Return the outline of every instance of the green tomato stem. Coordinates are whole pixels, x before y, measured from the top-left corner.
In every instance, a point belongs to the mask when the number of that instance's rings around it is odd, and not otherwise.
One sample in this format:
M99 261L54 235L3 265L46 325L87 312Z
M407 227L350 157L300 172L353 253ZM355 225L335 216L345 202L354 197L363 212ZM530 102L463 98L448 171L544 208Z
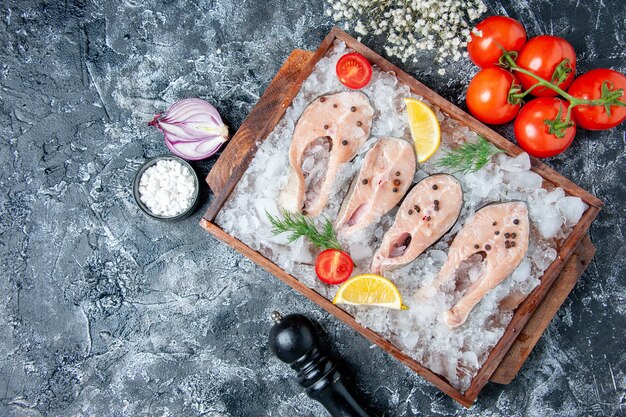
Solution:
M597 99L584 99L578 98L568 93L557 85L519 66L510 53L504 53L502 58L504 58L506 62L501 61L502 64L508 67L512 70L525 74L538 82L522 93L512 95L517 98L522 98L532 91L535 87L540 86L548 88L556 92L569 102L566 118L562 123L563 127L569 125L571 121L571 110L575 107L580 105L597 106L609 106L616 102L619 103L619 98L623 96L624 92L620 89L611 91L607 94ZM559 125L561 122L555 120ZM622 104L613 104L615 105L622 105Z
M522 99L524 98L531 93L532 90L541 85L537 84L535 84L529 88L527 91L520 90L524 92L512 94L513 97L515 98Z
M527 75L535 79L538 83L534 85L531 89L538 85L549 88L556 92L565 98L571 103L576 102L580 102L577 104L588 104L583 102L590 101L590 100L579 99L571 95L556 85L517 65L515 61L508 55L504 55L508 65L513 70Z

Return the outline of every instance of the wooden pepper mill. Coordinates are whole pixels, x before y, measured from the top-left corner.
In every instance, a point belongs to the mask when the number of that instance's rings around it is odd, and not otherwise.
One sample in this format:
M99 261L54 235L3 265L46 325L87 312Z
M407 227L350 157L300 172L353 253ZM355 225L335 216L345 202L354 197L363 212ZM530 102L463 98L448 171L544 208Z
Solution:
M271 316L275 323L270 332L269 339L270 349L280 360L289 364L297 373L298 383L302 386L309 397L321 403L333 417L372 417L358 403L344 384L341 374L337 368L336 363L319 349L319 338L313 324L306 316L294 314L283 317L275 310Z

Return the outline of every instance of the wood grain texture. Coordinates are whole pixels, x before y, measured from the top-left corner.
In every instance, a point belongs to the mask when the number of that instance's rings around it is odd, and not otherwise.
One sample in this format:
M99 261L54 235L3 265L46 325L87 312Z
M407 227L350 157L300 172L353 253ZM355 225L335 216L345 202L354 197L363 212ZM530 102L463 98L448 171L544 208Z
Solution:
M545 298L532 315L492 375L490 381L502 384L508 384L514 379L535 346L565 300L576 284L579 278L589 265L596 251L596 250L587 234L577 246L569 260L547 293Z
M335 39L341 39L351 48L362 54L382 70L394 73L399 81L407 85L414 93L423 97L440 108L444 112L483 136L510 155L514 156L524 151L466 113L338 28L333 28L310 60L299 50L294 64L291 60L292 56L287 60L281 76L277 75L220 158L206 180L216 195L201 224L208 231L231 246L353 328L439 388L467 408L476 399L480 391L489 380L541 302L590 226L603 203L594 196L536 159L531 158L532 169L544 178L544 184L561 187L570 195L578 196L590 206L569 236L559 246L557 259L548 267L541 279L541 283L519 305L503 336L494 348L465 393L459 392L444 379L410 358L388 341L372 331L361 326L347 313L284 271L268 259L225 232L212 222L252 160L258 145L274 128L297 93L302 83L310 74L318 60L330 49Z

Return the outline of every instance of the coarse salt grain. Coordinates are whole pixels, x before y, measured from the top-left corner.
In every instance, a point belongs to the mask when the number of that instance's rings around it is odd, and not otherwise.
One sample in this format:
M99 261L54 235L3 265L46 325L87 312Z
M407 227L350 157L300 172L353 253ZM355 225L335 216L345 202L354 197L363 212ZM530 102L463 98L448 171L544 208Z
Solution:
M173 217L178 215L186 210L192 205L195 188L195 183L194 178L188 167L175 160L160 160L154 165L145 170L140 179L139 186L140 199L147 207L152 214L167 217Z

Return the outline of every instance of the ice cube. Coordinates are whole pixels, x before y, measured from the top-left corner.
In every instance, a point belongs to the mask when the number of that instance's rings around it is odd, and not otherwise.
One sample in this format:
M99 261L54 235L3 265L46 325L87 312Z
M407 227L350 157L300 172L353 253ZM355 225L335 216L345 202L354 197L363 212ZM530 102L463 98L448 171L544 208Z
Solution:
M405 335L406 336L401 336L399 339L405 349L410 350L414 349L420 337L418 332L410 332Z
M373 254L372 248L367 243L361 242L356 242L349 245L351 246L349 251L350 255L355 262L371 258Z
M541 271L545 271L556 258L557 254L556 250L552 248L548 248L543 250L539 248L532 254L532 260L535 264Z
M295 262L304 263L312 263L314 260L314 258L310 251L310 246L304 235L295 241L291 243L291 253L292 257Z
M528 171L531 166L530 159L528 153L523 152L513 158L503 154L500 154L498 158L498 162L501 169L508 172L517 172Z
M531 264L530 260L526 257L515 270L512 274L510 279L515 282L522 282L528 279L531 273Z
M545 202L546 203L550 204L554 204L565 196L565 192L564 191L561 187L558 187L553 190L552 191L547 193L543 198Z
M565 221L565 225L570 227L576 225L588 207L579 197L570 196L566 196L559 200L557 204L558 209L564 217Z
M259 198L254 200L254 204L256 211L257 216L265 225L270 226L271 224L266 214L267 213L275 217L279 216L278 208L275 200L268 198Z
M533 191L536 189L541 187L543 182L543 178L538 174L534 172L530 171L523 171L519 172L511 172L507 173L505 177L511 185L526 191Z
M432 250L428 251L428 255L430 256L432 260L434 265L441 266L445 262L447 258L447 254L445 251L432 249L434 250Z
M547 239L552 238L557 234L563 222L560 212L554 206L548 205L544 205L534 210L534 223L543 237Z

